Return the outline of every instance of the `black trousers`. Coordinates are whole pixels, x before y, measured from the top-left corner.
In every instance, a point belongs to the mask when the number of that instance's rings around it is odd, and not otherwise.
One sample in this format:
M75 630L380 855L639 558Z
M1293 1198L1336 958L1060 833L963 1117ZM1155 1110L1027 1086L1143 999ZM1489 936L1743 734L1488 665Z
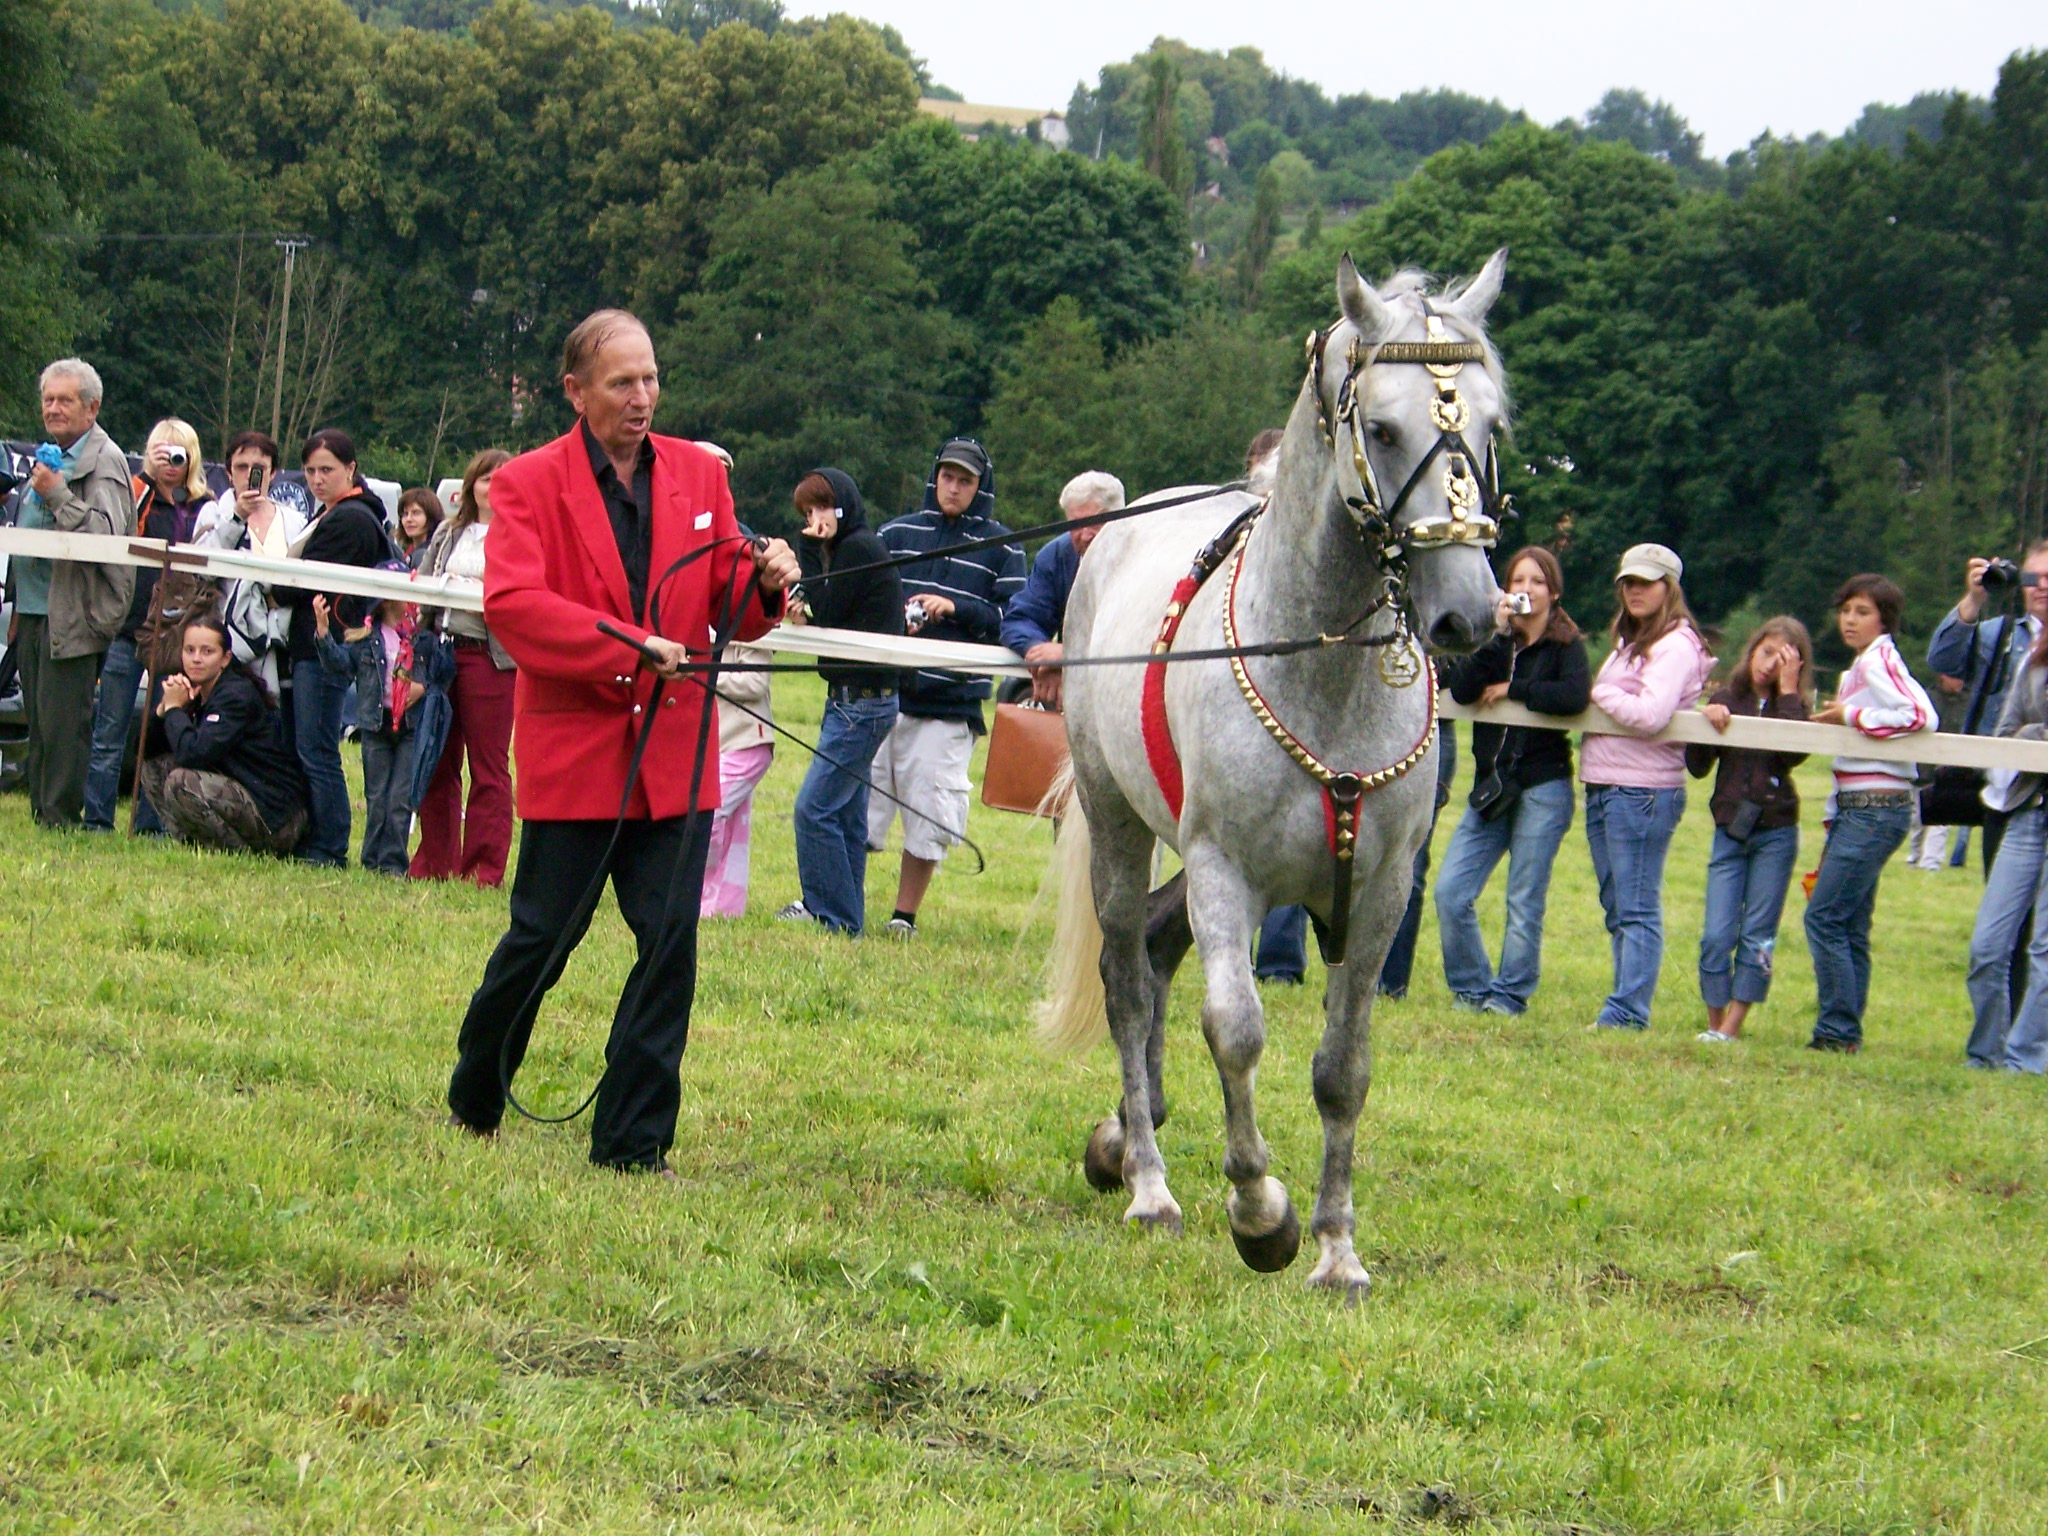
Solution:
M609 876L623 916L637 941L638 958L625 984L606 1048L606 1068L595 1106L590 1157L593 1163L625 1169L659 1167L673 1141L680 1099L679 1067L685 1049L695 984L698 919L711 816L626 822ZM447 1099L453 1112L475 1130L493 1130L505 1114L501 1053L510 1076L524 1059L541 994L554 985L589 921L578 923L577 902L595 877L614 824L596 821L524 822L510 905L510 927L491 956L463 1023ZM552 950L575 922L559 961L543 973Z

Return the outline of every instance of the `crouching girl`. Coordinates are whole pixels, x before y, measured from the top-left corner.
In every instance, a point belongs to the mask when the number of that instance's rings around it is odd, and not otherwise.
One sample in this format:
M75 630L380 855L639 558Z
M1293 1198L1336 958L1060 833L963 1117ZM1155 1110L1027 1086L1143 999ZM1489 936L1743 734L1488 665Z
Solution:
M276 707L264 684L246 665L233 659L226 625L215 613L205 612L186 622L181 637L181 671L165 678L151 733L156 744L139 769L144 792L172 836L204 846L290 856L307 828L308 792L296 755L285 746Z

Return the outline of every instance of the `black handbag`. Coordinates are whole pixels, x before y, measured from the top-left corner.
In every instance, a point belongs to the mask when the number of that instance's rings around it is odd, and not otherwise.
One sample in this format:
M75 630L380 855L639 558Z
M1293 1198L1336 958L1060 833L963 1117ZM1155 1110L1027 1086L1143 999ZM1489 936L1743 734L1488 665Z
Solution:
M1918 790L1920 821L1925 826L1983 826L1986 812L1981 796L1988 780L1984 769L1946 765L1935 767ZM1963 725L1963 734L1976 734L1987 698L2000 690L2009 676L2014 620L2008 614L2000 631L1997 654L1981 671Z

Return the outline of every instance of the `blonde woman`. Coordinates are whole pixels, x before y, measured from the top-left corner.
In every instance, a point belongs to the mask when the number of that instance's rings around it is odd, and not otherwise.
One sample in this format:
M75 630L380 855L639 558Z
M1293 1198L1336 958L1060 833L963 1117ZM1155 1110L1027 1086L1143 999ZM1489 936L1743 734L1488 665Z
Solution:
M87 830L112 831L119 792L119 777L134 718L138 680L144 668L136 637L148 620L160 570L154 566L137 567L133 597L125 620L105 652L94 707L90 761L86 781L83 820ZM142 537L178 543L191 542L196 520L209 495L197 432L187 422L175 417L159 421L149 433L144 454L144 474L134 478L137 534ZM135 822L137 832L161 833L162 827L146 797L138 795Z

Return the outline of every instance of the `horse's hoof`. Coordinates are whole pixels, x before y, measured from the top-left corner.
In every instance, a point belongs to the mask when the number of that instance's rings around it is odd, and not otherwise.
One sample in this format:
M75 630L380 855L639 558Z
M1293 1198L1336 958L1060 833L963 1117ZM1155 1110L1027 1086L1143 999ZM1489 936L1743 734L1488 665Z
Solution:
M1090 1186L1101 1192L1111 1192L1123 1188L1122 1164L1124 1148L1124 1135L1119 1119L1111 1115L1099 1122L1093 1129L1084 1153L1084 1174Z
M1286 1269L1296 1257L1300 1247L1301 1231L1297 1215L1290 1202L1280 1223L1269 1233L1262 1236L1250 1236L1238 1233L1233 1227L1231 1235L1241 1260L1254 1272L1275 1273Z
M1158 1210L1146 1212L1128 1212L1125 1219L1128 1225L1143 1227L1151 1231L1177 1238L1183 1235L1183 1218L1178 1206L1169 1205Z

